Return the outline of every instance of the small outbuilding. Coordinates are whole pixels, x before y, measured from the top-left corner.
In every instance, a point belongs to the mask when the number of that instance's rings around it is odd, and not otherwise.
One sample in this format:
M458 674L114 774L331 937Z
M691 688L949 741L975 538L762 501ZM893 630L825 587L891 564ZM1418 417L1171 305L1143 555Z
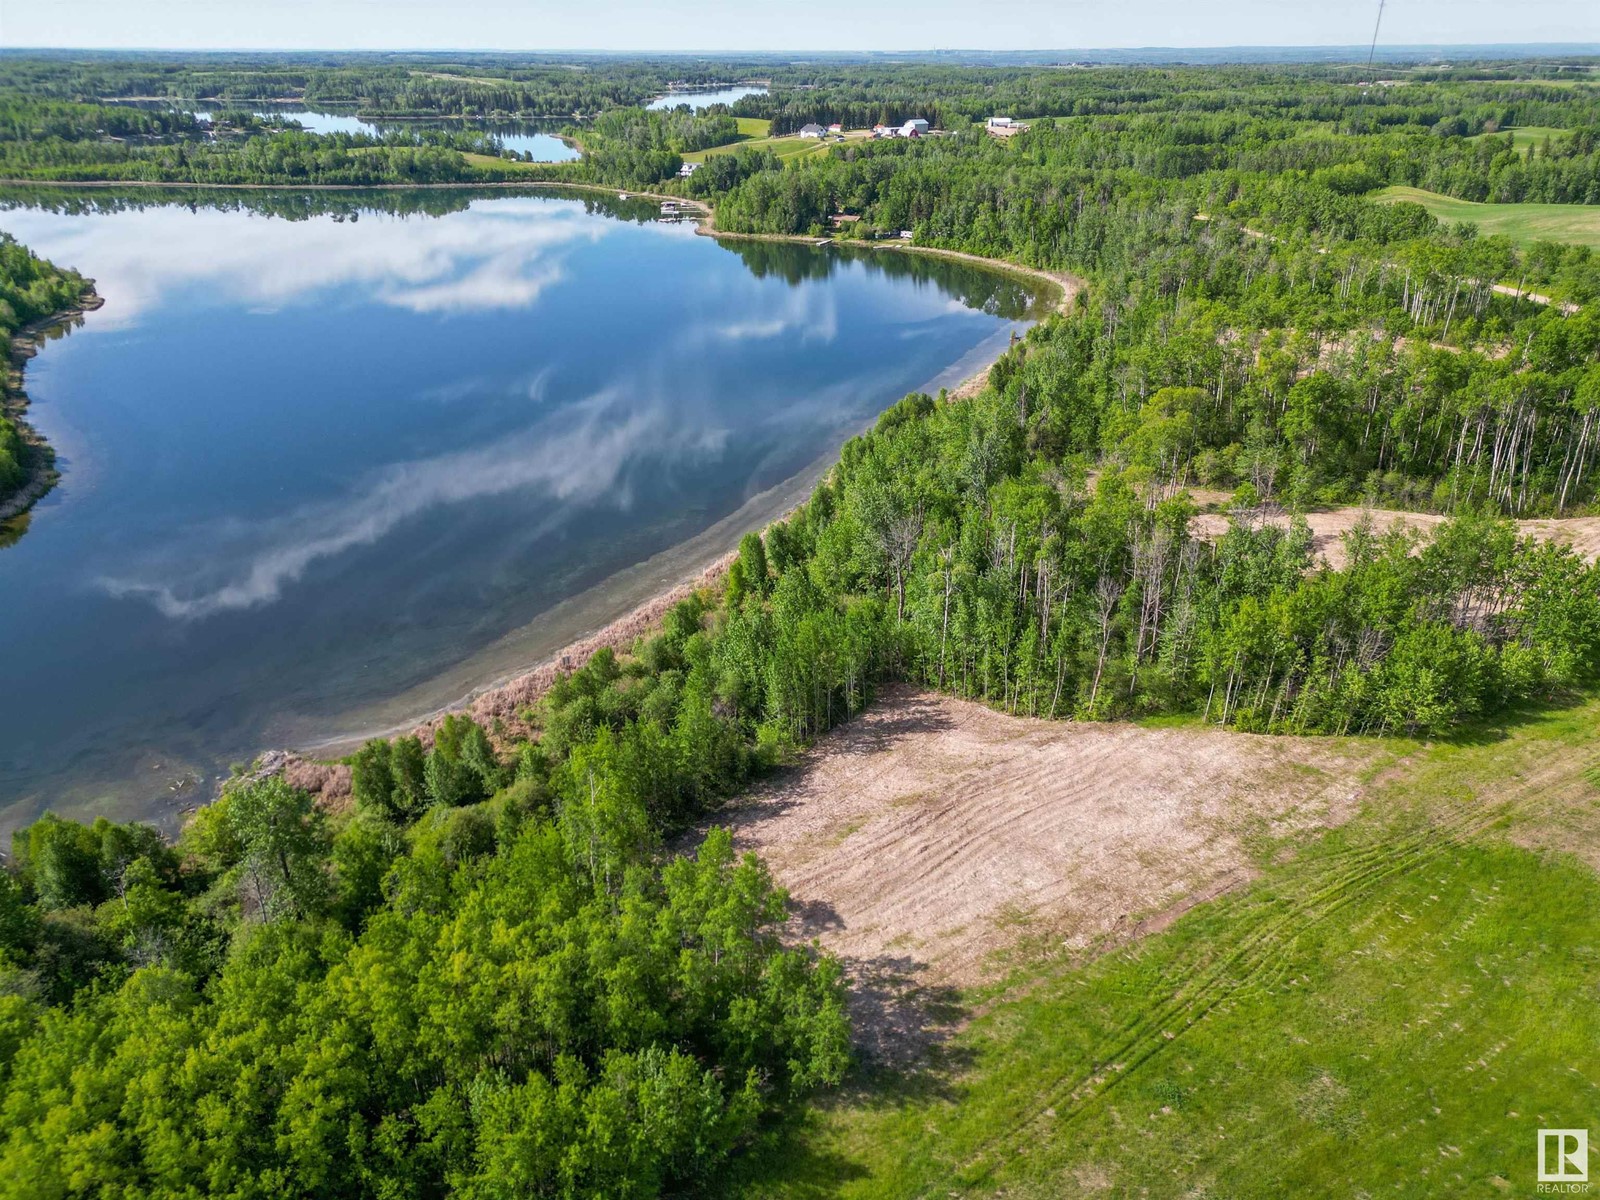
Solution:
M1000 138L1004 138L1028 131L1028 125L1011 117L1005 116L991 116L986 123L987 133Z

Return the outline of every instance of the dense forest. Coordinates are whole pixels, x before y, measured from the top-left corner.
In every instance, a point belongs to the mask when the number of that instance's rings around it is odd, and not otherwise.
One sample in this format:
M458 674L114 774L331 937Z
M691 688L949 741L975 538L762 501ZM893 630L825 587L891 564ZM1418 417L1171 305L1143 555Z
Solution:
M465 61L421 55L276 55L216 54L187 56L177 61L160 56L9 57L0 63L5 90L34 98L78 102L160 98L231 103L277 102L358 107L364 115L401 117L426 115L475 116L578 117L638 104L668 90L669 84L714 86L760 69L753 63L675 58L656 62L603 57L476 54Z
M220 111L204 124L186 112L0 97L0 176L45 181L114 180L208 184L412 184L511 178L510 167L493 136L478 130L397 129L378 136L362 134L311 135L285 119L262 118L249 111Z
M1352 67L1265 66L1092 69L913 65L766 67L770 88L725 110L663 126L661 114L633 107L672 84L721 81L754 71L756 64L675 62L624 65L475 63L294 64L221 60L205 65L107 61L71 63L11 56L0 61L0 170L9 178L280 183L432 182L503 178L503 168L460 154L496 155L493 142L464 123L462 134L404 129L380 138L327 135L309 142L280 133L250 112L277 102L341 107L373 117L492 118L536 116L566 119L590 152L588 163L555 170L552 176L640 186L674 177L685 153L734 140L727 115L766 118L777 135L811 122L861 127L920 115L952 133L975 128L990 114L1052 120L1059 134L1076 140L1076 163L1162 181L1226 172L1269 175L1343 168L1337 184L1346 194L1394 183L1416 186L1476 201L1600 204L1600 132L1592 83L1457 70L1466 80L1420 71L1374 86ZM230 118L225 138L203 128L180 105L203 100ZM1525 126L1555 131L1521 148L1505 131ZM171 97L174 108L137 108L111 101ZM759 170L770 185L783 178L774 158ZM801 206L787 223L802 228L817 214Z
M17 834L0 892L0 1195L643 1196L704 1189L725 1161L847 1069L850 1041L840 964L782 939L786 897L713 823L724 800L865 705L884 682L912 680L1026 715L1089 720L1164 715L1261 732L1430 735L1600 682L1600 568L1560 545L1521 537L1512 518L1593 512L1600 462L1600 259L1583 247L1487 238L1373 194L1399 182L1473 199L1600 203L1600 104L1593 86L1494 68L1417 71L1393 87L1368 87L1353 67L1110 69L820 65L773 68L771 94L698 115L637 107L672 75L649 63L587 78L507 61L423 74L405 64L5 62L0 164L9 178L361 183L493 177L476 133L322 137L243 120L223 139L179 113L107 107L106 95L337 97L386 112L599 111L575 129L587 154L550 178L680 190L712 202L722 232L816 236L843 215L842 242L886 235L1083 276L1087 289L999 360L976 397L907 396L855 440L804 506L742 545L724 581L680 603L625 655L603 651L492 728L451 716L424 735L372 741L350 760L352 803L330 812L280 778L243 771L168 844L144 826L45 818ZM788 162L760 147L718 155L680 182L682 155L736 140L735 115L862 124L923 114L947 133L918 141L848 142ZM1303 512L1334 503L1410 508L1446 517L1427 540L1367 520L1346 537L1340 570L1317 557ZM69 282L5 240L6 313L49 311ZM287 192L216 200L302 217L351 201ZM729 242L759 272L790 269L781 242ZM1221 537L1200 537L1193 487L1223 494ZM1029 132L999 141L973 125L995 110L1034 120ZM47 191L64 208L143 204L139 197ZM403 211L444 211L472 192L394 199ZM1559 131L1521 150L1505 130L1530 124Z

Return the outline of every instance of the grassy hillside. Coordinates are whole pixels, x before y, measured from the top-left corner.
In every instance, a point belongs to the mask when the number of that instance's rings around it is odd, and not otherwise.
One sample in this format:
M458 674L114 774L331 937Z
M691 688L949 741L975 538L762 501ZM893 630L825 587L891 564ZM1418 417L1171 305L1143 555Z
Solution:
M1548 139L1554 141L1564 136L1569 131L1549 126L1519 126L1503 129L1493 134L1480 134L1471 139L1475 141L1485 138L1511 136L1514 149L1520 151L1524 150L1531 145L1541 145Z
M1600 206L1556 204L1486 204L1463 200L1411 187L1395 186L1382 190L1380 198L1393 201L1404 200L1420 204L1442 222L1473 222L1484 235L1505 235L1522 246L1541 240L1569 242L1600 249Z
M774 137L768 136L771 121L742 117L737 119L741 136L734 142L705 150L683 154L684 161L695 162L703 161L710 156L729 153L742 148L765 149L770 150L784 161L825 150L830 143L817 139L805 139L792 135Z
M1506 731L1492 728L1453 744L1421 748L1374 783L1361 818L1313 842L1262 847L1259 879L1247 889L1195 910L1163 933L1083 965L1045 968L990 1004L918 1075L878 1075L770 1143L736 1193L768 1197L1056 1196L1533 1195L1537 1128L1589 1125L1600 1106L1600 911L1600 804L1592 736L1600 705L1592 702Z

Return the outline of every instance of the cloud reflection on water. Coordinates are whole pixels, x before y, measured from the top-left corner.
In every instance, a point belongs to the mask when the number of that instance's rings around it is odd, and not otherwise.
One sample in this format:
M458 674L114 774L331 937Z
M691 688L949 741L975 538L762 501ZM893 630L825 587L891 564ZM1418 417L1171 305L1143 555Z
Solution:
M527 308L549 287L564 278L562 262L571 249L603 239L611 223L588 215L578 206L535 198L508 198L476 203L447 220L366 213L358 222L319 217L296 221L231 212L180 207L153 207L79 219L66 227L52 214L20 210L6 214L7 229L29 244L32 224L50 225L50 257L92 273L106 302L92 329L131 327L174 292L200 283L216 289L224 298L268 311L330 288L359 285L381 303L421 314ZM406 236L394 237L393 224L407 222Z
M843 428L851 424L863 393L892 392L895 364L875 361L844 382L808 385L804 395L754 416L746 404L723 420L705 409L722 356L769 352L756 346L777 340L828 346L841 336L838 290L823 284L839 263L818 278L803 277L775 290L754 274L723 282L717 303L688 302L692 317L646 361L631 361L591 384L595 394L486 445L371 467L343 496L326 496L269 519L220 516L123 566L104 565L95 582L108 595L145 601L172 620L191 620L271 605L317 564L379 542L406 521L443 507L524 491L561 507L539 517L540 527L558 528L578 506L628 508L633 478L642 468L662 472L722 451L734 424L746 445L762 447L746 468L761 478L815 427ZM225 302L269 311L338 287L359 287L362 300L421 314L533 311L542 293L564 278L564 260L576 247L597 241L618 225L570 203L505 196L441 219L365 214L359 222L320 217L294 221L232 212L155 207L54 224L53 257L90 263L109 302L94 326L131 325L196 284L216 292ZM473 400L495 384L477 376L423 390L422 396L448 402ZM923 322L949 310L952 301L933 290L916 298L923 313L897 335L924 334ZM549 372L541 369L527 386L529 399L540 400Z
M172 548L165 563L148 563L136 574L97 581L112 597L144 599L169 619L196 619L270 604L318 562L378 541L406 520L433 509L521 491L568 508L606 504L625 509L630 503L629 474L645 464L662 469L723 451L728 431L675 420L668 406L609 389L567 409L561 416L487 446L386 466L349 497L307 505L285 516L253 525L230 521L202 532L192 543Z

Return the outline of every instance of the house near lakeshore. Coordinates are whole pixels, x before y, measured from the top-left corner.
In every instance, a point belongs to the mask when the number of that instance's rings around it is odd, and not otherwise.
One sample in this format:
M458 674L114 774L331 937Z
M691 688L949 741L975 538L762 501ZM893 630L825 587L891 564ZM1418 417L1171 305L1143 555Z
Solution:
M824 137L827 131L820 125L813 123L808 123L800 128L798 132L798 137L805 138L820 139Z
M687 178L691 176L699 169L702 164L698 162L683 162L677 173L680 178Z

